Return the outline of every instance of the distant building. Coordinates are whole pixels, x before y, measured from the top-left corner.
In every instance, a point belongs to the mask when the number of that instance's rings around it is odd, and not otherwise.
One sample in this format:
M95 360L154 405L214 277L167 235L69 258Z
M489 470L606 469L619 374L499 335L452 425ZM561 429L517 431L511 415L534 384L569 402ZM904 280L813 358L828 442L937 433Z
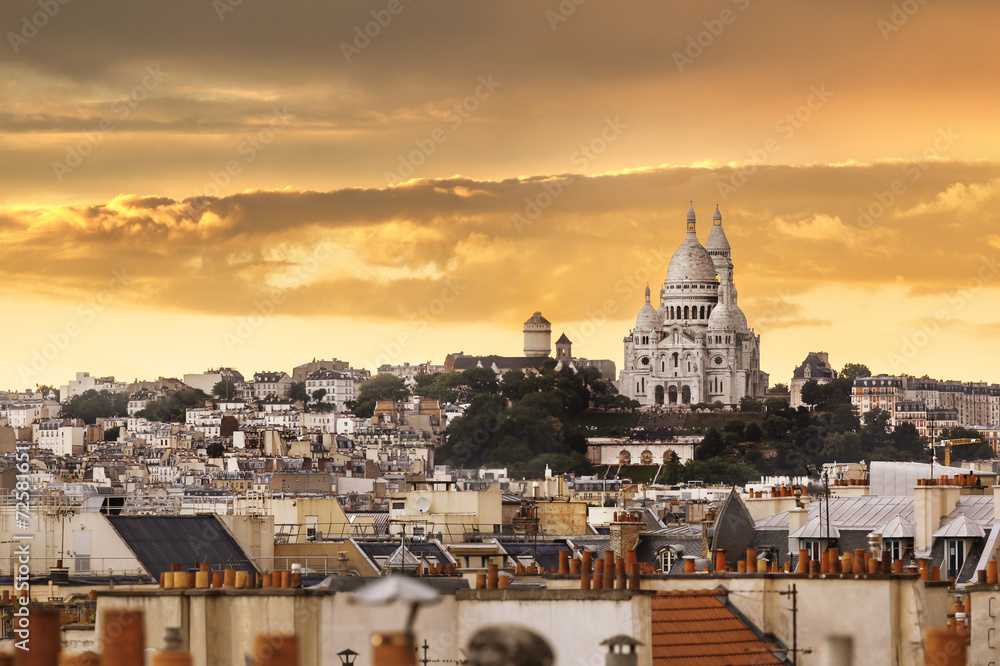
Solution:
M272 396L283 399L289 396L291 389L292 379L286 372L272 372L268 371L255 373L253 382L254 386L254 397L259 400Z
M183 377L183 383L193 388L202 390L206 394L211 395L213 387L220 381L224 379L231 379L236 385L245 382L243 375L237 371L231 368L220 367L218 370L210 369L203 373L185 374Z
M875 377L860 377L855 379L852 388L851 401L862 417L866 413L876 408L884 410L890 414L891 424L894 428L896 424L896 403L905 397L903 378L883 375Z
M789 405L793 410L803 405L801 394L802 387L809 381L814 380L819 384L828 384L837 378L837 372L830 366L827 352L810 352L802 363L795 369L789 386L790 394L790 401Z
M651 306L649 286L634 327L624 339L624 366L621 373L619 391L646 406L677 405L717 401L736 406L744 396L762 398L768 386L768 375L760 370L760 339L748 326L746 317L738 305L729 244L722 226L722 216L717 207L706 244L702 246L696 234L696 217L693 206L688 210L685 239L672 256L660 291L658 309Z

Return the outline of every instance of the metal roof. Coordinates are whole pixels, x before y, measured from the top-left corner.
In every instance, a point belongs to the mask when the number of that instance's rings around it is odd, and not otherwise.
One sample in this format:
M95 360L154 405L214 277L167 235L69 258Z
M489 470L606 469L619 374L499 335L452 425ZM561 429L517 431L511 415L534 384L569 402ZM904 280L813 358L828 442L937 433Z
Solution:
M183 516L113 516L107 516L108 521L153 578L159 578L160 573L171 570L171 563L180 563L183 571L195 568L202 562L212 563L214 569L224 567L257 573L257 569L250 558L215 515Z
M870 463L869 476L872 495L885 497L890 496L911 496L918 479L937 477L943 475L952 476L973 473L987 477L997 476L991 473L941 465L931 465L926 463L875 461Z
M943 524L960 515L963 515L980 527L987 527L993 524L994 520L994 499L992 495L973 495L960 497L955 509L941 522Z
M789 534L789 538L806 539L831 538L839 538L840 534L838 528L834 525L827 526L824 521L818 516L807 521L804 525L794 532Z
M898 515L909 521L914 521L913 497L894 496L884 497L870 496L830 498L829 503L830 524L841 528L874 530L885 524L893 517ZM788 529L788 511L769 516L756 522L757 529ZM806 506L810 520L817 517L822 509L825 523L826 509L826 501L813 501Z
M949 521L942 527L933 533L933 538L981 538L985 536L985 531L978 525L967 518L965 514L961 514Z
M391 558L400 547L399 541L372 542L360 540L355 540L357 546L372 562L377 564L376 558ZM425 557L439 563L450 563L454 562L442 550L437 543L424 541L406 542L406 549L416 557Z
M874 532L881 535L883 539L913 538L915 535L915 524L911 521L905 519L897 515L880 528L876 529Z

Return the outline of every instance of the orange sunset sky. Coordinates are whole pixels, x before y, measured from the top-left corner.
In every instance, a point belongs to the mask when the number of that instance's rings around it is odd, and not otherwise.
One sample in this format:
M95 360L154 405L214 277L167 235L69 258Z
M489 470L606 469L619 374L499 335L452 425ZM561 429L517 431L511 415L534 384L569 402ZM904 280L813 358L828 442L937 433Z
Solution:
M0 389L64 383L78 370L132 380L233 366L247 374L334 356L373 370L381 362L441 363L448 352L521 354L521 324L537 309L573 340L575 355L622 362L622 338L634 324L647 280L655 296L693 200L703 243L718 203L732 250L741 305L761 338L762 368L783 383L809 351L827 351L834 366L863 361L874 371L1000 382L1000 223L1000 167L998 2L979 1L697 2L508 1L496 3L384 0L353 2L231 0L111 1L7 0L0 7L0 308Z

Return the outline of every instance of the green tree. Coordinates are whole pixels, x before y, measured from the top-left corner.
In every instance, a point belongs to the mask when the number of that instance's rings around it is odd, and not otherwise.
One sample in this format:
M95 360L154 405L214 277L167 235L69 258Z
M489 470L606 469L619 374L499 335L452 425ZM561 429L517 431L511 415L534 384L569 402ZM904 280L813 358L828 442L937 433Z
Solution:
M771 387L770 392L777 393L785 393L789 392L789 388L787 384L783 383L776 383Z
M356 401L348 403L348 408L352 410L355 415L362 418L372 416L378 400L385 400L400 401L406 399L410 393L402 378L386 373L380 373L370 378L361 384Z
M760 401L750 396L743 396L739 402L739 409L741 412L754 413L762 412L763 406Z
M801 387L801 399L803 403L816 407L822 404L825 399L824 391L816 379L810 379Z
M223 400L231 401L235 397L236 393L236 383L229 377L224 377L212 387L212 394Z
M309 397L305 382L293 382L290 386L290 391L289 396L292 400L304 402L304 404L309 402Z
M207 456L210 458L219 458L223 456L225 449L222 443L218 442L211 442L206 447Z
M870 451L876 448L883 447L889 443L889 435L891 415L885 410L876 408L864 414L863 425L861 431L861 438L862 446L865 451Z
M113 426L115 427L108 428L104 430L103 439L106 442L117 441L120 435L120 426Z
M322 403L324 398L328 391L324 388L320 388L313 391L312 396L313 401L317 403Z
M497 393L498 387L498 381L495 373L488 368L473 367L465 370L462 374L463 383L468 387L473 395L483 393L487 393L493 395Z
M718 430L711 428L697 448L697 458L700 460L705 460L713 458L721 453L725 446L725 442Z
M43 395L47 397L49 393L54 393L56 402L60 400L60 390L56 387L48 385L36 385L36 390Z
M873 376L868 366L858 363L846 363L838 376L838 378L846 379L852 381L859 377L869 377Z
M743 436L745 441L754 442L760 442L763 436L762 428L755 422L750 422L746 427Z
M82 419L88 425L94 424L98 418L118 416L127 416L128 396L123 392L114 392L106 390L98 391L90 389L69 399L63 406L61 412L63 417L68 418Z
M144 409L136 413L137 416L153 421L162 422L184 422L187 408L196 407L203 407L208 397L199 389L185 389L176 392L168 398L160 398L149 401Z

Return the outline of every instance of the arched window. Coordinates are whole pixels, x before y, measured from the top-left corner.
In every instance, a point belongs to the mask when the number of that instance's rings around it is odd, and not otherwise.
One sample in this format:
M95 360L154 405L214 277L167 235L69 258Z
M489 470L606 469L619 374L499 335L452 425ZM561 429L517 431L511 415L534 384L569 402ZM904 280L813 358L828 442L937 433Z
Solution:
M681 396L682 394L682 404L689 404L691 399L691 391L690 386L686 385L682 387Z
M624 465L630 464L631 460L631 455L628 451L623 449L619 454L619 463Z
M670 306L669 311L670 314L669 315L670 319L674 319L675 317L674 306Z
M679 354L676 352L672 354L673 365L676 369L679 365Z
M690 318L689 307L690 306L684 306L683 314L683 318L686 320Z
M700 309L700 319L705 319L706 317L706 311L705 306L701 306Z
M683 551L682 548L669 546L661 549L657 554L657 558L660 571L664 573L669 573Z
M641 452L640 457L640 462L644 465L648 465L652 464L653 459L653 455L651 451L647 449Z

